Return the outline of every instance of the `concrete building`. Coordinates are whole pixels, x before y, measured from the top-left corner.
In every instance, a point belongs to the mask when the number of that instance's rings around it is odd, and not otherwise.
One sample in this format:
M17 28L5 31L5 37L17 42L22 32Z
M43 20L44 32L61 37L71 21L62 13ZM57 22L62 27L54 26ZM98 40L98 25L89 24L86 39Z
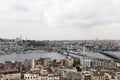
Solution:
M29 73L25 73L24 75L24 79L27 80L60 80L60 79L59 75L55 72L54 72L50 69L46 69L42 68L38 71L31 72Z
M35 74L26 73L25 75L24 73L24 79L27 80L38 80L39 75Z
M51 58L41 58L38 60L38 64L42 65L43 66L49 66L50 65L52 61Z
M77 70L75 69L57 69L57 72L60 77L60 80L66 79L70 79L71 78L71 74L69 73L73 73L77 75ZM74 78L72 75L72 80ZM74 76L75 76L75 75L74 74Z
M65 61L64 59L60 61L60 63L62 67L66 67L67 64L66 59Z
M91 80L91 73L87 71L83 71L81 74L81 80Z
M12 70L4 70L0 71L0 80L21 80L21 72L20 74L19 70L15 69L10 69Z
M81 80L81 73L79 72L69 72L67 75L67 80Z
M51 58L45 58L45 62L44 66L49 66L50 65L52 61Z
M91 67L91 61L93 61L89 58L85 56L80 56L80 61L81 67L82 69L86 69L90 67Z
M120 72L116 72L116 75L115 80L120 80Z
M70 67L68 68L73 67L74 61L74 59L69 56L66 58L67 67Z

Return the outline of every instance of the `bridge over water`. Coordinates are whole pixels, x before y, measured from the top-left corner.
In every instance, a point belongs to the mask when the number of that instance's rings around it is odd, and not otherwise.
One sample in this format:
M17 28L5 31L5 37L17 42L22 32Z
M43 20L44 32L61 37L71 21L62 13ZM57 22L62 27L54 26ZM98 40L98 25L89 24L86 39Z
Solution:
M101 51L99 53L109 57L113 59L115 59L120 60L120 57L109 52L105 52Z
M61 54L67 56L69 52L69 55L74 58L80 58L80 56L84 56L94 59L98 57L94 57L93 55L93 57L86 54L82 54L81 52L81 54L77 52L73 52L71 51L64 53L64 51L60 51ZM120 60L120 56L115 55L109 52L98 51L98 54L100 54L115 60Z

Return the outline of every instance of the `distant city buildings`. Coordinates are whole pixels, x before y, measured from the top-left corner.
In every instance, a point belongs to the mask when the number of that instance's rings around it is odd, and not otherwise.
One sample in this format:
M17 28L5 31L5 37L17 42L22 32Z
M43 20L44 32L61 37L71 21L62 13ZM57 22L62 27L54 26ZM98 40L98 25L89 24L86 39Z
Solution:
M42 41L26 40L22 40L21 38L17 38L12 40L6 39L0 39L0 55L5 55L13 53L18 54L24 53L22 54L28 54L34 52L44 52L45 55L45 52L57 52L62 55L66 56L66 58L59 61L55 60L57 59L52 60L52 59L48 57L43 58L43 57L38 58L40 59L33 59L35 58L29 59L27 59L22 62L12 61L5 61L4 63L0 63L0 80L120 80L120 60L118 59L114 60L110 59L112 60L98 58L94 58L87 55L86 52L90 52L109 51L120 51L120 44L119 46L120 41L118 40L82 40L76 41L78 40L68 41L70 40L62 41ZM78 57L77 58L73 56L71 55L75 55Z
M22 62L8 62L8 61L2 64L1 62L0 67L0 80L119 80L120 78L120 63L112 60L98 59L94 59L84 58L83 61L83 65L79 64L74 65L74 59L69 56L59 62L57 62L53 64L54 60L53 61L49 58L40 58L36 60L37 59L28 59L21 63ZM81 69L81 71L79 71L78 72L77 67L80 67ZM48 63L50 64L45 64Z

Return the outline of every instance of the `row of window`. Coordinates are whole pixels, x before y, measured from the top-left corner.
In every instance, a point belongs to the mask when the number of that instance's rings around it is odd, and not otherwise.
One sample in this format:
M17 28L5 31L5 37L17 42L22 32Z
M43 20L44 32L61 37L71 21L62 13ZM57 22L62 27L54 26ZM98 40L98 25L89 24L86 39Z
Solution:
M25 77L25 79L37 79L39 77Z
M38 77L26 77L23 79L38 79ZM49 80L47 79L49 78L41 78L41 80ZM53 79L49 79L50 80L55 80Z

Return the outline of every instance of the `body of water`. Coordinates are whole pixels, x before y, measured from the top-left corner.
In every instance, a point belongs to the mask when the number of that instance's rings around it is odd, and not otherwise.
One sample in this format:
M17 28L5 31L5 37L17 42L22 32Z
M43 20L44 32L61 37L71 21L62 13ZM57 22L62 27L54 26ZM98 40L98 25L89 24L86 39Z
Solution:
M98 58L111 60L113 59L102 54L98 53L86 52L88 53L85 53L88 57L93 58ZM74 57L79 58L79 56L77 55L71 54L69 55Z
M52 60L55 59L58 61L62 60L60 59L65 59L66 57L67 56L54 52L46 52L44 53L40 52L42 53L37 53L33 52L33 53L24 54L20 53L18 54L14 53L9 55L4 55L0 56L0 62L9 61L20 61L21 62L25 60L26 59L30 59L34 58L35 59L44 58L48 57L52 59ZM107 59L112 60L112 58L110 58L102 54L98 53L86 53L86 55L92 57L92 58L96 58ZM113 54L120 56L120 52L113 52ZM79 56L78 55L70 54L70 56L75 56L73 57L79 58Z
M110 53L115 55L119 57L120 57L120 51L116 52L110 52Z
M87 55L94 58L98 58L111 60L113 59L109 57L99 53L87 53Z
M58 61L65 58L65 56L55 52L47 52L45 53L35 53L21 54L23 53L15 54L15 53L8 55L4 55L0 56L0 62L9 61L17 61L21 62L25 60L26 59L30 59L34 58L35 59L44 58L48 57L52 59L52 60L55 59Z

